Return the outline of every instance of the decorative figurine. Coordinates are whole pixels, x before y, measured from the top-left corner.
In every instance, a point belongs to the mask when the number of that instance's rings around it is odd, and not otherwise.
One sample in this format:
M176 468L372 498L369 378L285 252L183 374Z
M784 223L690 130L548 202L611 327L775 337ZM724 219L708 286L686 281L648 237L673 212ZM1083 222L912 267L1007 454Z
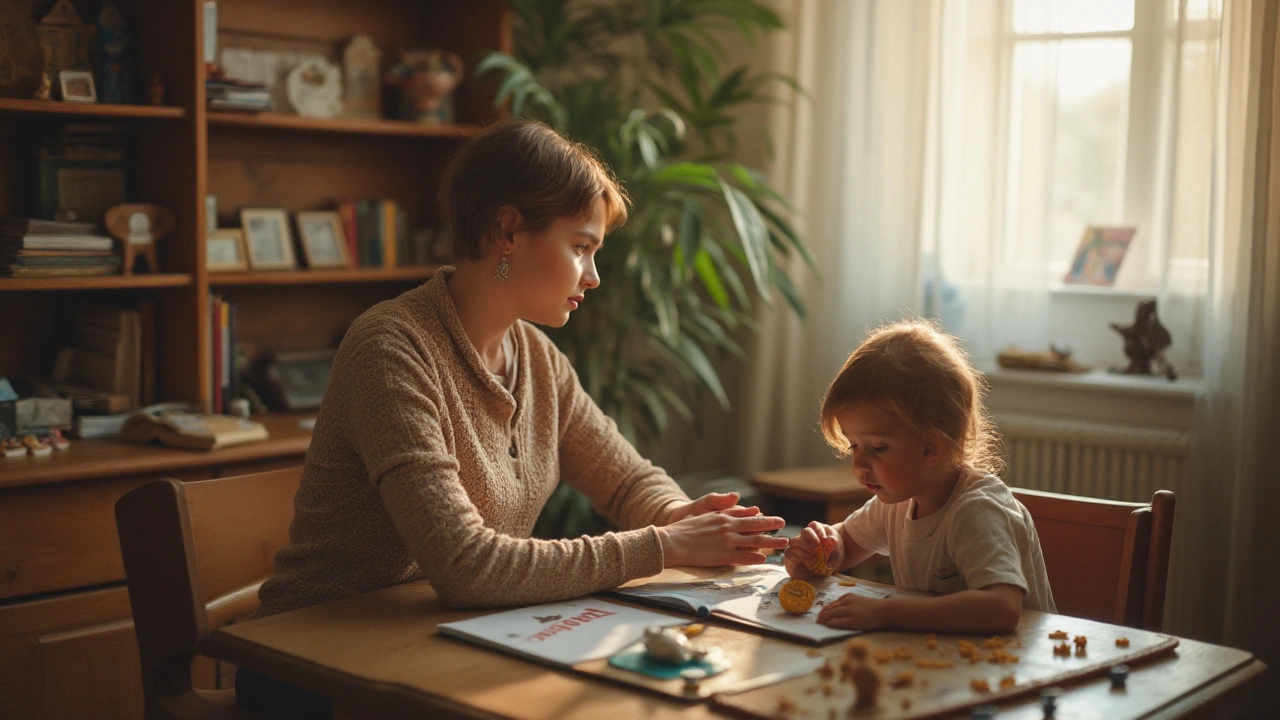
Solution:
M51 99L52 90L52 86L48 73L41 72L40 83L33 95L34 99L47 100Z
M4 457L15 457L27 454L27 449L19 438L15 437L5 437L0 445L3 450Z
M440 49L422 50L402 50L399 62L388 69L385 80L388 84L396 85L401 91L401 114L403 118L425 123L450 123L454 121L453 99L449 96L462 80L464 69L463 61L457 54Z
M104 216L104 223L109 234L121 242L123 253L123 274L132 275L135 261L140 252L145 258L148 272L155 273L160 271L156 253L156 244L175 229L174 215L166 208L152 204L122 204L109 209Z
M119 8L110 0L105 0L97 20L97 37L100 63L99 102L115 104L128 104L134 102L134 89L131 54L134 35L132 29Z
M32 455L42 456L51 453L52 448L45 444L38 438L34 435L28 434L23 437L21 442Z
M148 99L150 104L154 106L160 106L165 104L165 86L159 72L153 74L148 90Z
M342 50L342 57L344 81L343 116L355 118L376 119L381 117L382 110L381 85L379 78L381 52L368 35L355 35Z
M1157 304L1155 299L1141 301L1137 306L1133 325L1122 326L1114 322L1109 325L1124 338L1124 352L1130 363L1123 369L1118 371L1125 374L1139 374L1148 375L1155 374L1156 367L1171 381L1176 380L1176 372L1172 365L1164 358L1164 350L1170 346L1172 341L1170 333L1159 321L1157 314Z
M291 105L299 116L321 118L331 118L338 114L342 107L342 80L339 68L323 57L312 57L301 62L289 72L286 81L286 92Z
M44 444L53 449L60 450L66 449L70 446L70 442L64 437L60 429L56 427L51 427L49 431L49 435L43 439Z
M656 626L651 626L645 629L643 640L646 656L656 661L671 664L681 664L693 661L700 661L706 657L707 651L703 649L693 647L684 632L676 628L664 628Z

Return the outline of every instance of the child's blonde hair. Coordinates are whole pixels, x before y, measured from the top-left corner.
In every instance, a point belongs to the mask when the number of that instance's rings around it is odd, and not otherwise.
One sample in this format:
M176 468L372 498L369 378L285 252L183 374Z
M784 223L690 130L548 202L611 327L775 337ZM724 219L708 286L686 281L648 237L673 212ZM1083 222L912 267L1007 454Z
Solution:
M926 320L914 319L885 325L871 331L865 341L851 354L823 396L820 413L821 430L827 442L844 456L850 451L836 416L854 404L864 403L900 418L918 437L929 438L934 432L941 436L955 462L985 473L998 474L1003 468L999 437L986 411L982 397L987 385L983 377L973 366L959 339Z

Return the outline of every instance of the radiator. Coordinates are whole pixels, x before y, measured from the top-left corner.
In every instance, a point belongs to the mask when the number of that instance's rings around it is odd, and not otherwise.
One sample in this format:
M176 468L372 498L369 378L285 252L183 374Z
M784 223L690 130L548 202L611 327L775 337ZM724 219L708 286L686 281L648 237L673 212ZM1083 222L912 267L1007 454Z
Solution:
M1183 487L1187 471L1191 435L1188 431L1153 427L1141 427L1035 416L1006 414L993 417L1003 438L1007 464L1004 480L1011 486L1124 501L1149 502L1156 490L1165 489L1178 493Z

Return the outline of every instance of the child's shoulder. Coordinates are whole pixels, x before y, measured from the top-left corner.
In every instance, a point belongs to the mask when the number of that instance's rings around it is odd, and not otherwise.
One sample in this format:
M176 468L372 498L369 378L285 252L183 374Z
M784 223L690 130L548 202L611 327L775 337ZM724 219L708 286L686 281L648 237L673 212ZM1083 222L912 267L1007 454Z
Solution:
M967 472L961 479L955 493L955 500L953 504L955 510L969 510L981 506L996 506L1009 509L1017 508L1018 502L1007 485L997 475L978 472Z

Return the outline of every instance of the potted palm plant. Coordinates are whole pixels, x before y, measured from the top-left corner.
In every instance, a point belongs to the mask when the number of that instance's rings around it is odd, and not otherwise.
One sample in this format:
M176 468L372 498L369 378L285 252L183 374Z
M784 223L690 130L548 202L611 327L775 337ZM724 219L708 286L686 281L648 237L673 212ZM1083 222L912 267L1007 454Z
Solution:
M540 120L594 149L621 180L632 200L632 216L605 243L597 260L602 284L569 324L549 334L573 363L585 388L625 435L643 449L664 433L673 414L694 423L693 410L708 393L726 410L730 405L715 362L726 354L745 358L740 339L750 326L757 301L773 306L780 300L800 315L804 309L787 275L779 267L779 259L797 253L812 267L812 258L789 222L790 206L755 170L735 161L737 110L745 104L766 101L769 87L795 85L789 78L740 66L726 69L721 38L735 32L749 41L784 26L776 13L759 0L513 0L515 52L488 54L476 68L477 75L498 75L497 103L509 105L512 115ZM587 503L562 487L543 517L565 515ZM577 534L562 524L557 533Z

